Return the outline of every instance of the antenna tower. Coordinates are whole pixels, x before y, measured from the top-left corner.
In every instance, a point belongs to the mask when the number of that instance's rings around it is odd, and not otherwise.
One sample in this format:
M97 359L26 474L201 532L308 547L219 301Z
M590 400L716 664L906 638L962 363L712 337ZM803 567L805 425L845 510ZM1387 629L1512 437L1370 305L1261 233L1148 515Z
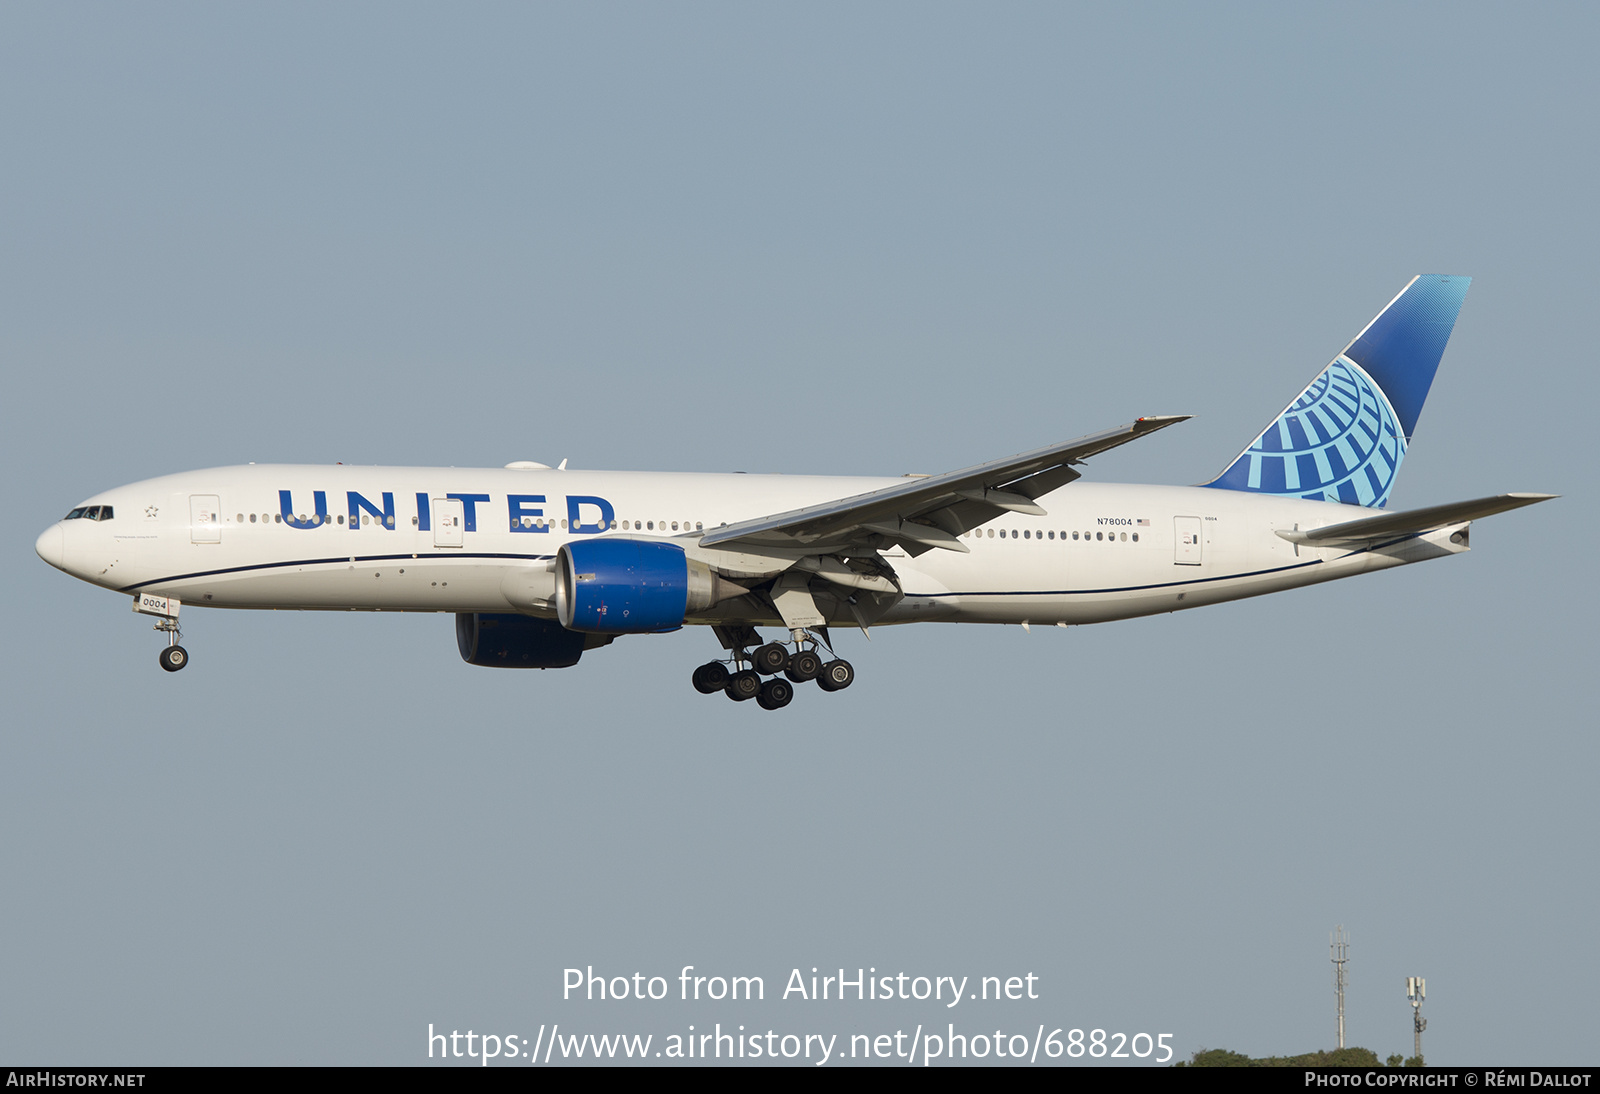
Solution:
M1425 979L1418 977L1408 977L1406 983L1407 997L1414 1009L1414 1055L1420 1063L1422 1056L1421 1036L1427 1025L1426 1019L1421 1016L1420 1008L1425 998Z
M1341 924L1330 937L1330 956L1335 969L1335 984L1337 1000L1337 1047L1342 1050L1345 1046L1345 989L1347 984L1348 937Z

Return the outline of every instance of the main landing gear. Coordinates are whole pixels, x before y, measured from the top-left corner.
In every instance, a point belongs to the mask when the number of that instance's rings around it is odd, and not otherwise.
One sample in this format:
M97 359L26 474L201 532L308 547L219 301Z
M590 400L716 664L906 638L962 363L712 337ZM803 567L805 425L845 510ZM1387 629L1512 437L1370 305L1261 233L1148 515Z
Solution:
M835 692L848 687L854 680L854 668L844 659L825 660L808 634L809 646L797 640L793 653L779 642L766 643L749 654L743 646L733 649L732 666L722 661L712 661L695 669L692 678L693 686L704 695L722 691L736 703L755 699L763 709L776 710L788 705L794 697L795 685L815 680L822 691Z

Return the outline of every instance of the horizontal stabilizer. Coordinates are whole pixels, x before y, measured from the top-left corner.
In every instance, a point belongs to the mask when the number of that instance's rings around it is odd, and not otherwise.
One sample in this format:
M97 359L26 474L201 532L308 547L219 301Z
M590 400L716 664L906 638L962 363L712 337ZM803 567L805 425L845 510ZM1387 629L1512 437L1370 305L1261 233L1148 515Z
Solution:
M1388 540L1423 534L1472 520L1548 500L1559 495L1536 493L1510 493L1489 497L1370 517L1305 531L1278 530L1276 535L1295 544L1316 547L1361 547Z

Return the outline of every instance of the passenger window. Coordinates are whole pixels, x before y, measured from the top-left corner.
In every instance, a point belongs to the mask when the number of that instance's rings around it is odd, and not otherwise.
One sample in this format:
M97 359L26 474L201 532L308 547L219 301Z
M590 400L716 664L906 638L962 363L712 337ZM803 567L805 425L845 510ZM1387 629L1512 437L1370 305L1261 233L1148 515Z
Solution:
M1097 531L1096 536L1096 540L1103 540L1103 533L1098 533Z
M648 530L654 530L654 521L647 521Z
M1027 539L1031 539L1031 530L1024 530L1023 534L1023 538Z
M249 519L249 523L257 523L257 514L251 513Z
M1138 542L1139 537L1137 533L1133 533L1132 538L1133 542Z

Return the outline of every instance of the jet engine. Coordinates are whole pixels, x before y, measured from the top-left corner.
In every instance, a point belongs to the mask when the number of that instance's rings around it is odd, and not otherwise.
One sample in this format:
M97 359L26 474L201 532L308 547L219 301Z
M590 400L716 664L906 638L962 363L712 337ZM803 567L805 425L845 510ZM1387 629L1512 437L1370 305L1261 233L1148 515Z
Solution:
M665 542L607 537L565 543L557 553L555 598L557 614L563 628L595 634L653 633L681 628L687 616L749 591L717 575L707 564L689 559L682 547Z
M464 661L477 666L519 668L561 668L576 665L585 649L607 643L594 641L592 636L565 629L554 621L515 614L481 613L458 613L456 617L456 632L459 651Z

